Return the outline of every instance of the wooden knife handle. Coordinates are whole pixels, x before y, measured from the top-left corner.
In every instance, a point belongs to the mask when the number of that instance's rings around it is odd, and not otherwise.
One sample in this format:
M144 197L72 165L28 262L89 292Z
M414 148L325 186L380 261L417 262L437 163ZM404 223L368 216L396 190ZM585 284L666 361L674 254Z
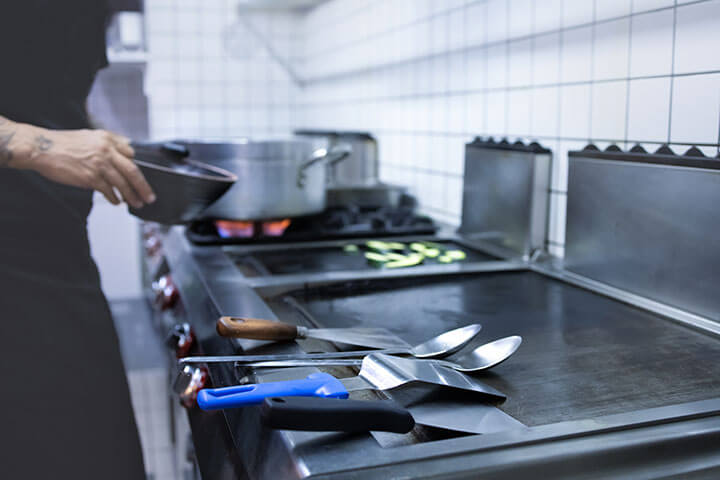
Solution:
M224 337L254 339L259 340L292 340L298 337L298 328L294 325L269 320L237 317L223 316L217 322L216 329L219 335Z

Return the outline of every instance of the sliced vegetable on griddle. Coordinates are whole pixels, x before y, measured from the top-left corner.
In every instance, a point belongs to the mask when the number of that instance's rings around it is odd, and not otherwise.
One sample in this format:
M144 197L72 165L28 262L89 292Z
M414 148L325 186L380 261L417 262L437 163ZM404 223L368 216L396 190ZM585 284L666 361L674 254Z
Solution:
M375 252L366 252L364 256L368 261L371 266L381 267L389 261L388 257L386 255Z
M385 266L387 268L403 268L415 266L421 264L424 260L424 256L417 253L407 255L404 259L400 260L394 260L386 263Z

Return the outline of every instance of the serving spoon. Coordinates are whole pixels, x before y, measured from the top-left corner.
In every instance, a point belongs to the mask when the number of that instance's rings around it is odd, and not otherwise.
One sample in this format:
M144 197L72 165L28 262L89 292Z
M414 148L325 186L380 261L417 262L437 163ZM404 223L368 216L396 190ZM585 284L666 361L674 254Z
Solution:
M518 349L523 339L519 336L509 336L479 346L471 351L451 360L417 360L415 361L431 363L437 366L444 366L465 373L477 372L491 368L501 363L511 356ZM358 366L362 365L362 359L341 359L309 360L299 359L301 360L266 361L260 362L240 360L236 362L241 366L262 368L321 366Z
M416 346L405 348L374 350L364 350L318 353L263 355L202 356L186 357L179 360L180 364L240 362L244 364L248 362L285 361L297 361L345 359L359 357L358 363L364 357L372 353L380 353L398 355L409 355L416 358L423 359L436 358L446 356L456 352L462 348L475 338L482 328L481 324L472 324L442 333Z

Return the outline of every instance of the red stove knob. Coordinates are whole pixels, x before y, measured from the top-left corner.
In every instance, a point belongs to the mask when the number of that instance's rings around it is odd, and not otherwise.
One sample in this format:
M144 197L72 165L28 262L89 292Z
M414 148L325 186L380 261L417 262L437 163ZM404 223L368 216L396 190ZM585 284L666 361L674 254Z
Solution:
M156 303L161 310L167 310L173 307L176 303L179 297L179 292L169 273L166 275L162 276L156 281L152 283L152 289L156 296Z
M182 358L188 355L195 342L195 336L192 329L188 323L184 323L175 326L170 332L165 343L176 352L176 358Z
M157 235L151 234L145 239L144 244L145 251L148 256L152 257L159 253L162 246L162 243L160 239Z
M187 408L191 408L195 405L198 392L206 386L208 375L207 369L203 367L195 367L188 365L182 369L177 378L174 385L174 391L178 394L181 404Z

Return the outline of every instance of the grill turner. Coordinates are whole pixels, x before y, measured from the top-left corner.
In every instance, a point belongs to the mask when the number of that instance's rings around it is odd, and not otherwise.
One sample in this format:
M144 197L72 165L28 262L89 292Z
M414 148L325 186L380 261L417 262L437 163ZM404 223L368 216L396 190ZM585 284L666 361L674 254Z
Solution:
M240 407L259 404L267 397L300 396L334 398L348 398L349 392L366 389L387 391L406 386L417 385L443 387L475 394L494 401L505 400L505 395L480 381L448 368L428 363L382 354L370 354L364 358L359 376L340 379L326 373L314 373L304 379L256 384L251 384L211 389L203 389L198 393L197 402L202 410L211 410Z

